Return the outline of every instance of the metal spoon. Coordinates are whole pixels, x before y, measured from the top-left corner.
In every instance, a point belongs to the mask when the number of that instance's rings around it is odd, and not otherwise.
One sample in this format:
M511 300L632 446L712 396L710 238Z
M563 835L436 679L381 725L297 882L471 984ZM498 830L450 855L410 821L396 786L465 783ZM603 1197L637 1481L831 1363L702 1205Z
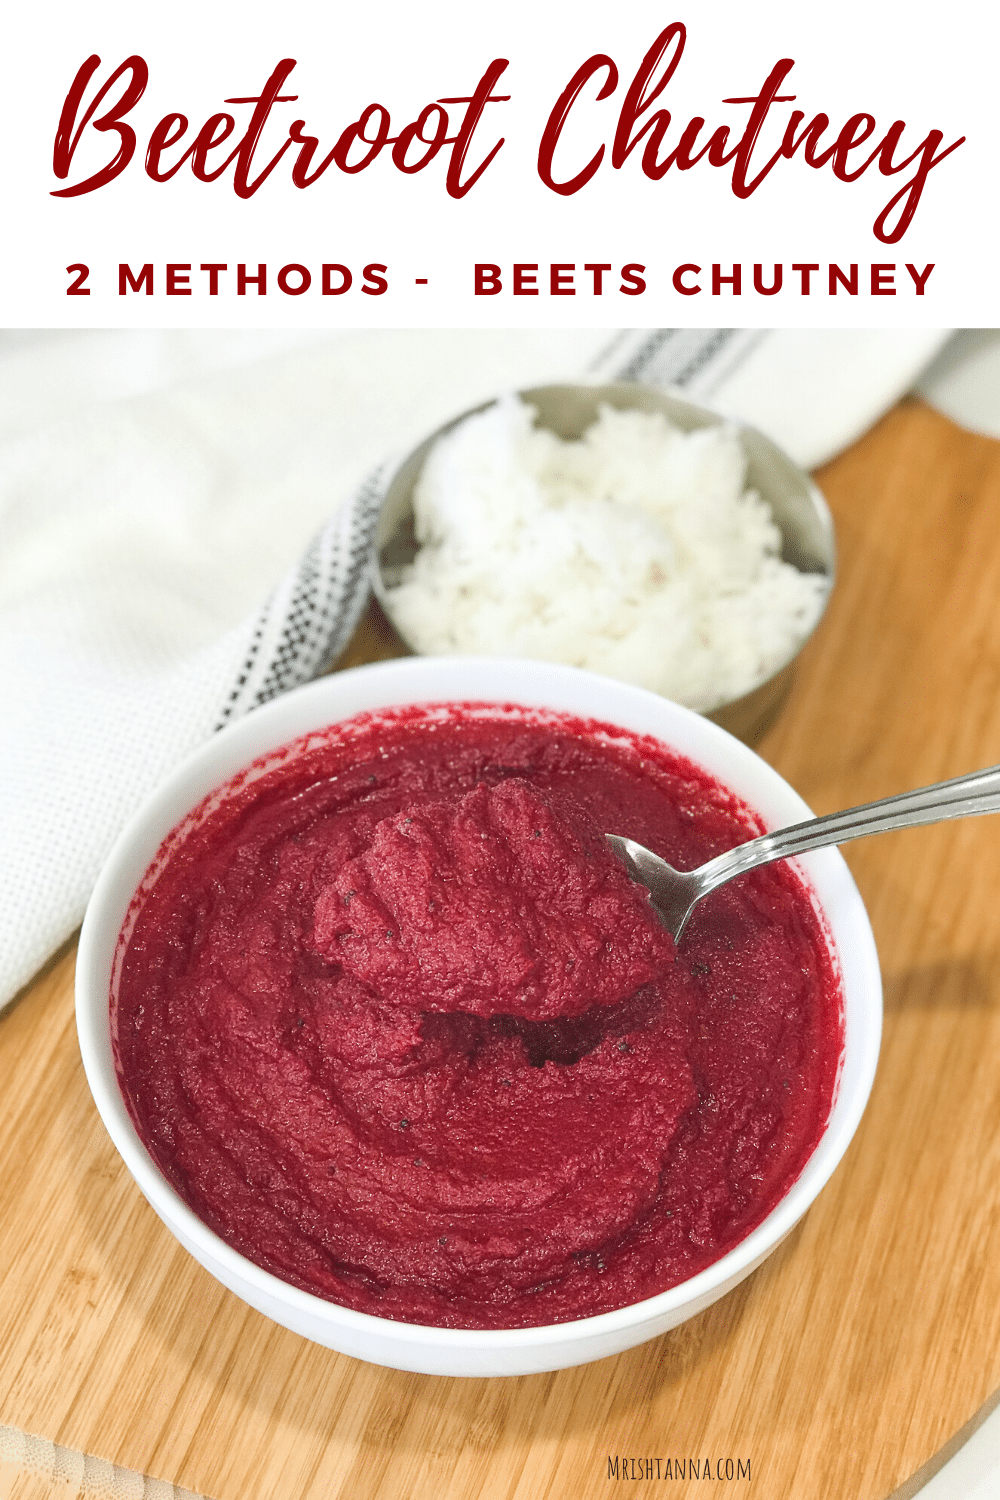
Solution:
M976 816L1000 811L1000 767L995 767L814 819L755 838L720 855L693 871L683 873L633 839L607 834L607 841L633 878L651 891L652 904L678 943L694 907L705 895L737 876L772 861L876 833L968 816Z

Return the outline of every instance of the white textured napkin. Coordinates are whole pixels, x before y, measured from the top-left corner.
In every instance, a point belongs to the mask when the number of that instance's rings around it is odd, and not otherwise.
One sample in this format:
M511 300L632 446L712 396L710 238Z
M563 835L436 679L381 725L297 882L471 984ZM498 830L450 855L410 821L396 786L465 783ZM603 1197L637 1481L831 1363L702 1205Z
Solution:
M590 374L667 383L767 430L805 466L818 462L849 441L905 390L942 341L932 334L663 330L628 333L518 330L306 333L99 333L0 337L0 1006L10 1000L77 925L98 870L122 824L163 776L218 725L327 668L346 643L365 603L371 529L388 464L448 417L504 389Z

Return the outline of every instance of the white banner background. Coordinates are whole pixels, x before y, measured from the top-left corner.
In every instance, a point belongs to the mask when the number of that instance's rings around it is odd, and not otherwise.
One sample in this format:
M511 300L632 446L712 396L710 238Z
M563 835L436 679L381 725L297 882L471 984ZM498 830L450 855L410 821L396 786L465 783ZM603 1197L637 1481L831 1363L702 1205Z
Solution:
M617 6L514 0L501 8L438 0L420 8L395 0L364 11L316 0L270 9L181 0L166 9L99 0L17 20L8 34L8 77L0 107L7 218L1 316L8 325L199 326L641 325L924 326L995 323L993 101L997 10L960 0L947 7L846 0L835 8L690 0ZM908 157L933 130L965 143L931 170L912 224L898 244L881 244L871 225L913 170L885 177L874 162L853 184L795 158L781 161L749 199L732 192L733 168L700 164L653 181L641 172L641 142L618 171L610 164L611 142L629 83L657 35L674 20L688 29L683 57L653 109L669 108L668 151L694 115L707 120L699 145L721 124L738 140L752 109L724 99L754 97L779 59L795 59L781 91L796 101L772 105L753 158L755 172L779 146L792 109L830 116L827 145L854 114L874 115L876 128L848 162L863 163L896 119L907 122L895 158ZM295 118L318 140L317 163L370 102L387 107L393 136L432 100L470 94L493 58L510 59L495 91L512 97L485 107L465 167L473 170L502 135L503 148L464 198L450 198L444 184L450 147L414 176L395 169L388 147L360 174L331 169L305 190L293 185L291 148L252 198L235 195L232 166L214 184L196 181L187 163L168 183L155 183L142 170L148 139L158 121L175 110L189 117L189 132L162 157L172 165L210 115L230 110L237 128L208 158L218 166L243 132L253 107L223 102L257 95L281 58L297 59L283 91L298 100L274 105L257 150L253 175L275 155ZM138 136L134 158L114 182L82 197L52 197L111 160L118 137L85 127L67 179L53 174L53 143L64 98L81 64L95 52L102 59L83 106L125 58L138 52L149 66L148 87L126 119ZM537 151L549 113L575 70L595 52L611 56L620 76L613 96L596 101L604 70L588 83L572 112L555 162L560 177L572 177L603 143L606 157L587 187L567 198L544 185L537 172ZM119 264L153 265L153 294L119 291ZM857 295L828 294L829 263L859 266ZM349 266L354 284L343 296L321 295L322 264ZM276 274L289 263L307 266L313 283L301 296L280 291ZM267 267L267 292L236 293L237 264ZM474 295L475 262L501 266L501 294ZM513 263L537 265L538 296L512 294ZM702 267L697 295L679 295L671 276L684 263ZM895 295L871 295L871 265L895 266ZM755 262L770 285L775 263L784 266L782 291L765 297L752 290ZM711 293L713 263L728 277L741 264L743 291ZM364 266L386 265L384 294L362 292ZM620 269L642 265L643 295L623 295ZM576 294L550 295L550 264L576 266L563 277ZM87 265L89 296L67 295L73 262ZM934 268L920 297L905 264ZM586 262L611 266L596 297ZM191 266L168 296L166 265ZM794 264L818 265L806 296ZM211 296L206 263L226 264Z

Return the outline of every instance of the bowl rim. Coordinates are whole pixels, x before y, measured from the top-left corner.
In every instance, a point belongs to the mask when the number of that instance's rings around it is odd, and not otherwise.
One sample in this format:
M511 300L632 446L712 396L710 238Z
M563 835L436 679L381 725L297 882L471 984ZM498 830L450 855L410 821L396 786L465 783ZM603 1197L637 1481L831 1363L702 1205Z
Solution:
M573 667L518 658L410 657L348 669L293 690L218 732L179 764L129 820L104 863L86 911L79 944L76 975L76 1018L82 1060L94 1101L116 1149L150 1205L201 1264L222 1269L221 1281L250 1286L260 1298L295 1311L329 1332L339 1328L377 1340L389 1334L398 1345L434 1345L436 1352L539 1350L633 1330L667 1316L739 1279L780 1242L812 1203L842 1159L867 1103L878 1058L882 1022L881 981L874 939L860 894L837 848L818 850L795 861L811 887L841 972L846 1042L830 1117L816 1148L780 1202L744 1239L701 1272L653 1296L607 1312L561 1322L511 1329L461 1329L400 1321L348 1308L288 1283L236 1251L197 1216L165 1178L139 1136L118 1085L111 1042L110 985L119 933L143 874L168 833L214 788L261 756L328 724L394 705L477 702L551 708L623 727L623 704L640 716L651 709L674 721L679 736L663 742L720 777L686 742L692 741L761 782L770 795L752 798L725 780L761 816L760 802L781 801L795 818L813 816L804 801L773 768L717 724L652 692ZM603 710L552 702L551 696L581 697L589 693L618 700ZM448 679L471 680L483 676L483 691L441 690ZM850 948L834 942L834 927L851 926ZM332 699L361 706L325 710ZM191 795L192 782L205 789Z

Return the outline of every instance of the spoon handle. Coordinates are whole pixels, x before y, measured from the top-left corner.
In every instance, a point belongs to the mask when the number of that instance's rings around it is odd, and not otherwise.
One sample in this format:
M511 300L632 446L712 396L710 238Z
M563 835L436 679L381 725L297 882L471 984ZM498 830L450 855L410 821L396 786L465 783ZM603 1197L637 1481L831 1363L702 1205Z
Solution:
M703 894L743 872L770 861L881 832L923 825L954 818L982 815L1000 811L1000 767L995 767L817 818L758 837L716 857L701 868Z

